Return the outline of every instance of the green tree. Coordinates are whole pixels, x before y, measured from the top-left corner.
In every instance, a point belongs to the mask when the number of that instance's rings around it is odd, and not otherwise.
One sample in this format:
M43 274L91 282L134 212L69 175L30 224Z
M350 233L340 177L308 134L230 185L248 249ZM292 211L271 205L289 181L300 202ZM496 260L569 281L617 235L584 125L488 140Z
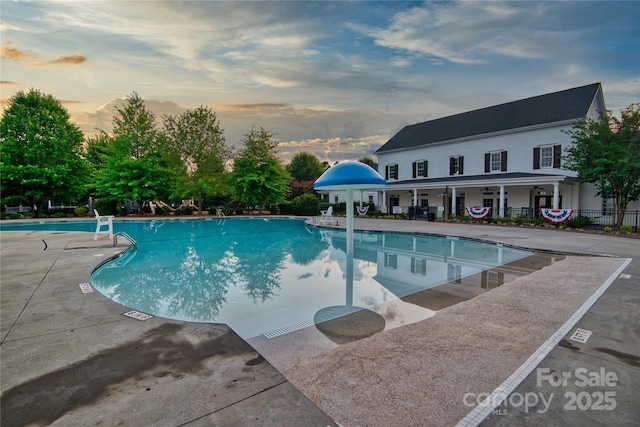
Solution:
M165 134L170 148L180 160L182 166L179 178L179 191L186 195L197 199L199 213L202 214L202 201L205 196L216 196L225 193L225 166L231 155L231 151L225 142L224 133L215 113L207 107L201 106L194 110L189 110L178 116L164 116L164 123Z
M293 180L300 181L300 182L314 180L321 176L324 172L326 168L319 160L319 159L312 154L305 152L295 154L291 161L286 167Z
M81 156L83 135L79 127L71 122L68 112L53 96L43 94L32 88L28 93L20 91L12 97L0 120L0 148L1 154L0 167L2 203L34 205L39 209L44 208L47 199L56 203L76 203L83 195L88 176L86 163Z
M377 168L377 164L374 159L368 156L366 156L360 159L359 158L359 162L366 164L375 169Z
M573 143L564 159L564 165L567 169L577 171L579 181L594 184L598 191L598 195L613 197L616 215L616 225L621 225L629 202L640 199L640 103L635 103L621 111L620 118L614 116L612 112L608 111L601 114L598 120L586 118L575 123L571 131L566 131L573 139Z
M303 194L316 194L313 188L313 183L326 169L325 165L318 160L314 155L304 152L296 153L286 168L292 178L290 183L291 191L290 197L295 198Z
M289 185L290 176L281 162L276 153L277 142L273 140L273 135L261 127L258 131L254 128L245 134L242 142L243 146L235 158L233 164L233 170L231 178L235 196L242 202L248 205L276 205L285 201L289 191Z
M135 200L138 204L138 210L142 209L143 201L158 198L162 198L169 194L172 184L172 177L168 170L168 165L165 138L157 129L155 115L147 109L145 103L137 93L133 92L127 99L123 107L117 107L118 114L113 119L113 136L109 145L106 149L105 168L99 173L96 185L100 196L118 201Z

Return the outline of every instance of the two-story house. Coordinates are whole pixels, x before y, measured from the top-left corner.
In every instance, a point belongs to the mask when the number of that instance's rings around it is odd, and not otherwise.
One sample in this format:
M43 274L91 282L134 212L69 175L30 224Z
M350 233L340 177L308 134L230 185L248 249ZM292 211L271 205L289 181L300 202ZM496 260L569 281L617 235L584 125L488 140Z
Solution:
M492 207L494 217L535 213L540 208L602 209L607 200L597 196L593 185L578 183L575 172L563 169L561 159L566 150L572 143L571 137L563 131L570 130L575 121L586 117L596 119L606 110L601 83L588 85L471 111L404 127L377 151L380 173L389 183L376 200L382 210L390 213L409 212L415 207L424 207L415 211L424 213L428 208L431 215L464 215L466 206Z

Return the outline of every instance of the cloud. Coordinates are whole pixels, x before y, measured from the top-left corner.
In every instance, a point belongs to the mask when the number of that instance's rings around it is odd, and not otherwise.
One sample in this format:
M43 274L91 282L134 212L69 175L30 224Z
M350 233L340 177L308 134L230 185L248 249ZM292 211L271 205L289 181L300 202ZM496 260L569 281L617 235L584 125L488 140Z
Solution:
M13 43L10 39L3 44L1 48L1 56L4 58L16 60L30 60L32 61L36 59L36 57L32 55L29 55L14 48L9 46Z
M76 54L72 56L66 56L60 57L55 60L49 61L47 62L51 64L62 65L76 65L81 64L87 61L87 59L84 55L80 54Z

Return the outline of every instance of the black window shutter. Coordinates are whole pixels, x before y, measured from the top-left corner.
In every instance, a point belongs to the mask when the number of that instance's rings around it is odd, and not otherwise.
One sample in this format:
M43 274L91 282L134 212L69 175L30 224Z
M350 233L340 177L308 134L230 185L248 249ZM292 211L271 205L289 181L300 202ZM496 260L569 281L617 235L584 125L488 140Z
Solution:
M428 161L426 160L424 161L423 170L423 177L428 177Z
M463 161L464 157L462 156L461 155L458 159L458 170L461 175L464 173L464 167L463 169L464 163Z
M485 153L484 160L484 169L485 173L489 173L490 171L490 153Z
M507 151L502 151L501 156L501 170L502 172L506 172L507 170Z
M560 168L561 164L561 145L554 145L553 154L553 168Z
M399 177L399 168L398 164L395 164L394 167L394 174L393 174L395 179L398 179Z
M540 147L534 147L533 152L533 169L540 169Z
M417 162L413 162L412 166L413 170L413 178L416 178L417 174Z
M389 165L386 165L385 168L385 179L388 180L389 178Z
M454 169L454 165L455 159L454 158L450 158L450 175L454 175L455 171Z

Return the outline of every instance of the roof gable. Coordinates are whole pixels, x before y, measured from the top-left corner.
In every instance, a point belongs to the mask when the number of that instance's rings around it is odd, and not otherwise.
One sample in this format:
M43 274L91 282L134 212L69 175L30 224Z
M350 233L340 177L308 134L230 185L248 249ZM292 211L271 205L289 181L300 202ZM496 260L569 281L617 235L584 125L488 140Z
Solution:
M599 82L589 85L484 108L416 124L404 127L386 143L375 152L379 153L399 149L409 148L433 143L539 125L579 119L584 118L597 95L601 86Z

